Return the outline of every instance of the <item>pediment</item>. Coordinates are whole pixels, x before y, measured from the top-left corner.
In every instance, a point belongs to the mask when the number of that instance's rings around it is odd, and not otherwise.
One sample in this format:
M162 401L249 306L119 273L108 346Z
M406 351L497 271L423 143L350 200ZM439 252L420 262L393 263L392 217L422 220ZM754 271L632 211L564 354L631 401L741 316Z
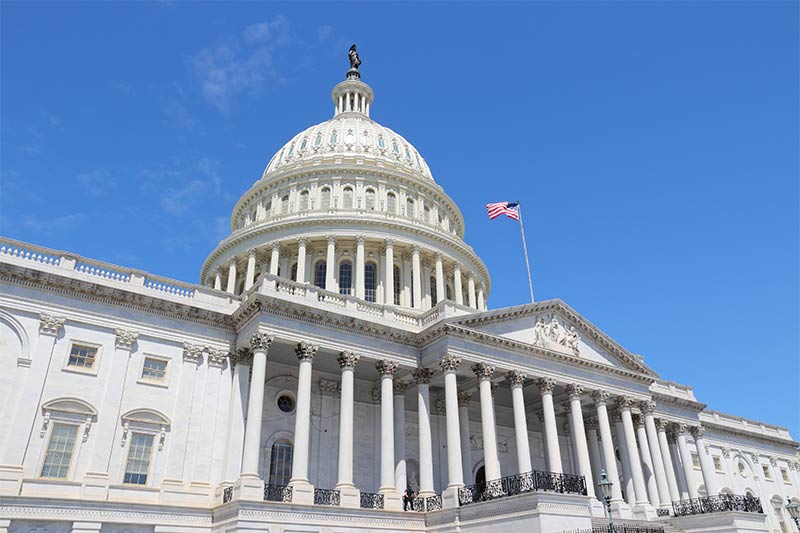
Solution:
M506 338L557 353L657 377L656 373L643 362L641 357L629 352L567 305L562 300L550 300L542 302L499 309L470 315L452 322L480 332Z

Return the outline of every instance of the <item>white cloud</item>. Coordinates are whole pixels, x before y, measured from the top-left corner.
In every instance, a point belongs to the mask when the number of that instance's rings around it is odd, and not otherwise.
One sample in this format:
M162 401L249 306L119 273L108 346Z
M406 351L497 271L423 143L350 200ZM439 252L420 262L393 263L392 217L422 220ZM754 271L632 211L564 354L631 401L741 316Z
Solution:
M334 31L333 26L328 25L318 26L317 31L318 35L318 39L320 43L325 43L332 35Z
M166 189L161 196L161 207L167 214L176 215L182 215L190 211L198 202L211 195L217 196L221 194L222 187L221 178L218 172L219 165L217 161L208 158L204 158L198 161L193 172L200 175L177 187ZM166 175L175 176L176 171L160 171L170 173ZM178 171L178 175L183 174Z
M107 193L116 188L117 184L115 179L111 177L108 171L104 169L98 169L93 171L80 174L76 178L79 184L90 193L96 195L102 195Z
M171 100L164 105L163 111L166 116L166 123L176 128L192 130L196 124L196 122L184 105L176 100Z
M244 40L249 43L265 42L269 40L271 36L270 25L266 22L263 22L255 24L249 26L244 30L243 35Z

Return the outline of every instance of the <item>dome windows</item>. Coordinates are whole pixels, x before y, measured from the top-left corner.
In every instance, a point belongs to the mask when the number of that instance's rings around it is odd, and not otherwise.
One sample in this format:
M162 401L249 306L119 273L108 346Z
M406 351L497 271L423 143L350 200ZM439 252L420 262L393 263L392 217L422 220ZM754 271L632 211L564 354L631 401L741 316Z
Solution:
M331 190L329 187L325 187L321 190L320 207L323 209L330 209L331 205Z
M300 192L299 211L304 211L308 210L309 206L309 190L304 190Z
M395 154L399 155L399 148L398 144L396 140L393 140L392 143L392 150Z
M395 214L397 209L396 202L396 196L394 193L390 192L387 195L387 209L388 213L393 214Z
M339 293L343 295L350 295L352 290L352 272L353 270L351 261L341 261L339 269Z
M336 133L335 129L331 134L330 139L330 144L332 145L336 145L338 141L337 131Z
M281 214L287 214L289 211L289 194L285 195L281 198Z
M372 189L367 189L365 193L365 204L366 210L371 211L375 211L376 200L375 191Z
M376 302L376 290L377 268L374 262L369 262L365 264L364 276L365 296L365 300L371 302Z
M410 218L413 218L415 213L415 203L413 199L409 197L406 201L406 216Z
M343 191L343 209L353 209L353 189L350 187L345 187Z
M294 143L292 143L287 154L287 159L290 159L292 156L294 152L294 147L295 147Z
M345 143L348 145L353 145L355 142L355 136L352 129L348 130L345 139Z
M307 145L307 138L304 137L301 143L300 147L300 151L302 151L306 149Z
M386 145L384 137L382 135L378 137L378 146L381 150L385 150L386 149Z
M321 132L318 132L315 139L314 144L315 147L319 147L322 143L322 139L323 137Z
M314 271L314 285L318 287L324 289L325 287L327 269L326 266L326 261L321 260L316 263Z

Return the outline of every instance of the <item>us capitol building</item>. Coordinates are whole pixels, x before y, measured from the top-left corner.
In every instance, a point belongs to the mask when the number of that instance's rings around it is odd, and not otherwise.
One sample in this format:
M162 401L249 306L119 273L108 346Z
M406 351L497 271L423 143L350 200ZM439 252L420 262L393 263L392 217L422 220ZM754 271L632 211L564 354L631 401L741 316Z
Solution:
M600 484L604 475L611 483L610 506L615 522L642 531L787 532L794 527L785 508L788 498L800 503L799 445L784 428L707 409L686 385L666 380L560 299L489 310L490 274L466 240L462 212L435 180L421 153L402 136L370 119L375 93L361 78L354 49L346 79L332 88L333 118L298 133L274 154L261 177L239 198L230 217L230 233L205 259L197 285L4 238L0 250L0 533L457 532L585 532L608 522ZM413 502L402 501L408 485L415 491Z

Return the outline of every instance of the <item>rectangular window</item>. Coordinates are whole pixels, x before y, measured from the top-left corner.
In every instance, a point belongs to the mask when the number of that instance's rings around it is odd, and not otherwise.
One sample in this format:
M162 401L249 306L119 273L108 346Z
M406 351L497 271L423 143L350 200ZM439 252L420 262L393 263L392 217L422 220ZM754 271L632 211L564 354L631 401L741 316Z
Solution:
M772 479L771 473L770 469L768 465L762 465L762 469L764 474L765 479L769 480Z
M145 379L159 382L164 381L166 375L167 361L161 359L146 357L144 361L141 379Z
M65 424L55 423L52 430L44 463L41 473L41 477L50 478L66 478L68 473L74 448L78 426Z
M713 460L715 469L718 472L723 472L723 467L721 459L719 456L713 456Z
M145 485L146 486L154 436L150 434L134 433L132 434L124 478L124 483L128 484Z
M791 482L787 469L783 468L780 469L782 478L785 483L790 484Z
M78 344L73 344L71 348L70 354L68 362L68 366L88 369L92 369L96 360L97 352L97 348Z
M701 467L699 458L698 454L691 452L693 467L696 469L700 469Z

